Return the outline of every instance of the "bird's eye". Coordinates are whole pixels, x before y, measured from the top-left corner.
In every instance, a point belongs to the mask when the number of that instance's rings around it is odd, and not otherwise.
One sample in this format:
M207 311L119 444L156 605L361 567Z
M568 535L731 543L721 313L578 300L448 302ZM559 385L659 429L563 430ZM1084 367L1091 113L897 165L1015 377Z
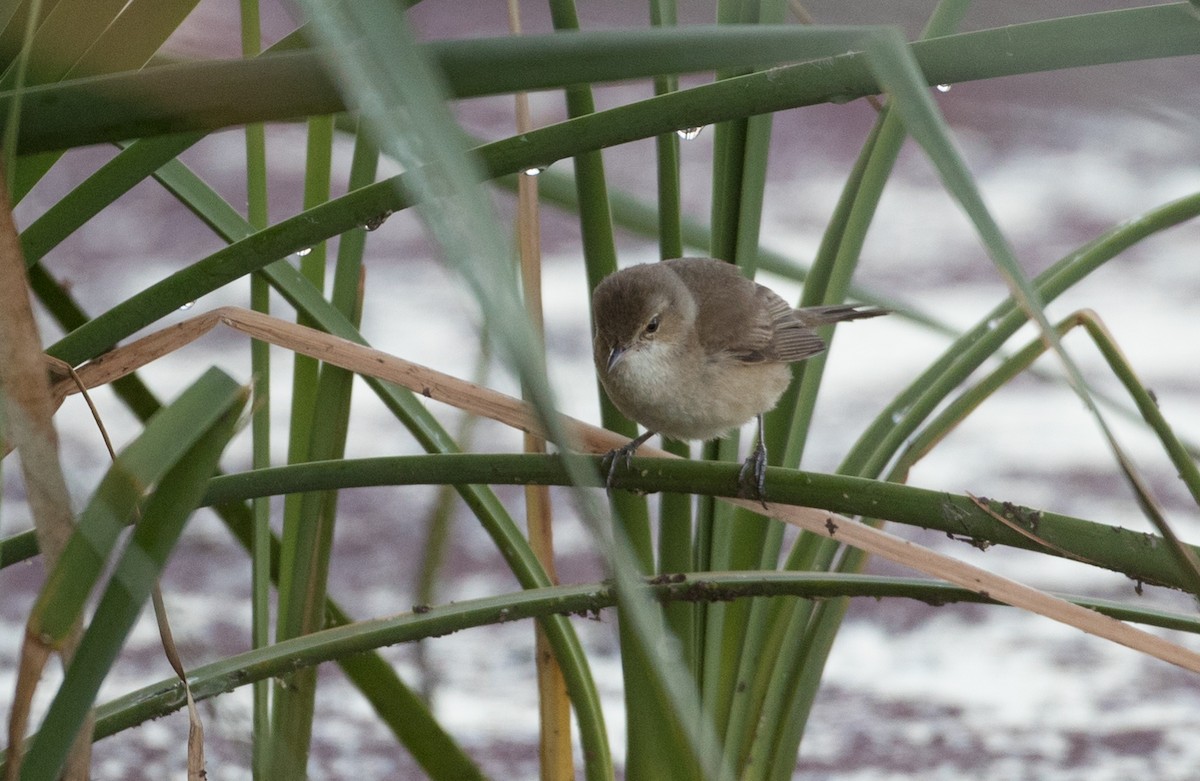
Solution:
M659 326L659 317L655 316L648 322L645 328L645 332L649 334L653 334L658 330Z

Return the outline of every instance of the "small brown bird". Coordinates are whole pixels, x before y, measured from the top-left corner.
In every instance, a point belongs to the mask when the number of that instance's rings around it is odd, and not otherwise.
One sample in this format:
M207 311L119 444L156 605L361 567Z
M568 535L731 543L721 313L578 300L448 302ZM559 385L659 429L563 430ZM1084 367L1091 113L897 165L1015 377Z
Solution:
M887 314L889 309L837 305L795 309L773 291L743 276L735 265L709 258L680 258L626 268L605 278L593 292L594 360L602 385L620 412L649 429L645 433L609 454L608 476L610 484L618 458L627 463L639 446L656 433L680 440L712 440L756 417L759 424L757 446L744 464L739 478L743 494L765 498L766 449L762 438L762 415L774 407L793 377L788 364L811 357L826 348L814 327Z

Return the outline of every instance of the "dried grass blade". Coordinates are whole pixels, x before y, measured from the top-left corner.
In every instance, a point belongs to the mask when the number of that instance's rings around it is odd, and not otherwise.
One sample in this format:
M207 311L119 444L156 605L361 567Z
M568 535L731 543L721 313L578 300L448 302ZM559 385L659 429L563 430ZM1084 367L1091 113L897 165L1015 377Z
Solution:
M88 387L115 379L143 365L133 359L162 354L162 343L177 344L182 333L197 337L219 322L258 339L320 359L349 370L394 383L472 414L482 415L527 433L545 435L534 412L524 403L506 395L346 340L247 310L229 307L218 309L104 355L78 370ZM1033 612L1187 669L1200 673L1200 654L1092 611L844 517L823 510L768 503L767 514L782 521L955 584L1004 603ZM626 443L622 436L564 416L562 421L576 450L601 454ZM727 499L723 500L759 512L762 506L747 500ZM644 445L641 454L656 457L677 457Z
M49 567L55 565L74 527L69 495L58 457L58 441L52 418L54 409L45 363L29 297L27 277L19 237L12 216L7 187L0 187L0 401L4 402L0 418L0 441L10 442L20 453L21 468L38 540ZM16 778L20 764L20 749L28 721L30 702L51 649L38 638L27 633L24 641L13 708L10 718L8 778ZM90 715L87 728L73 746L66 777L86 779L90 762ZM66 662L79 643L80 629L77 625L70 633L61 651ZM0 181L6 180L0 166Z

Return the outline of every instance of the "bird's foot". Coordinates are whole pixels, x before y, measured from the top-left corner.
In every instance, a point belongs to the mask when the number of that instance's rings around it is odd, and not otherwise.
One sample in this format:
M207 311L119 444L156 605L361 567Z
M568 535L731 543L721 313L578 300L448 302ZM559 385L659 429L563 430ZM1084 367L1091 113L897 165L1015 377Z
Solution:
M757 499L766 510L766 497L765 484L767 460L767 451L761 440L743 464L739 472L738 481L739 488L738 496L747 499Z
M632 458L640 446L653 436L653 432L645 432L644 434L632 440L625 445L608 452L601 460L601 468L606 477L606 489L611 492L616 471L619 462L627 470L630 466Z
M619 463L625 468L629 468L632 457L638 447L628 445L609 451L603 458L601 462L601 468L606 476L606 486L608 490L612 491L615 474Z

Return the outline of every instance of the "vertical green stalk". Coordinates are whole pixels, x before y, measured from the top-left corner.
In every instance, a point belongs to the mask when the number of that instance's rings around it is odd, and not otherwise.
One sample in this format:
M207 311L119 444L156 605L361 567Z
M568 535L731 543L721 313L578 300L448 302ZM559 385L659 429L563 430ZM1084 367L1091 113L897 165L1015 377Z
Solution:
M279 582L279 604L276 637L282 641L321 629L333 523L332 506L321 494L288 495L284 504L283 549ZM308 668L276 682L274 690L271 762L271 777L304 779L312 731L312 720L317 670ZM319 363L315 360L296 355L294 363L288 463L299 463L315 458L314 448L332 449L344 425L336 407L319 409L319 404L333 404L338 391L325 383L323 395ZM328 116L308 119L308 146L303 208L310 209L330 198L333 118ZM325 242L308 249L300 258L300 274L318 290L323 290L327 255Z
M478 770L436 723L413 694L378 654L363 654L341 662L344 671L374 707L390 729L433 776L437 767L450 778L476 778ZM545 621L559 658L570 658L569 681L580 717L580 730L589 753L589 775L598 781L611 775L611 764L597 697L581 648L565 617ZM157 171L161 182L224 239L231 242L251 234L250 226L236 211L178 162ZM523 584L529 587L547 585L521 548L524 541L493 493L478 486L457 486L469 509L478 515ZM353 341L365 343L360 333L286 261L276 261L261 272L284 298L317 322L320 328ZM458 450L453 441L409 393L370 379L366 382L412 432L421 446L431 451ZM251 543L251 519L225 515L226 521L248 548ZM327 600L329 621L344 623L348 618Z
M653 661L643 657L640 641L632 635L633 625L621 615L619 619L627 721L627 747L626 774L629 779L669 778L680 769L664 762L662 748L673 744L666 714L657 713L657 699L654 695L653 676L648 667ZM618 267L608 192L601 152L592 150L574 159L584 257L590 290ZM644 499L624 491L612 494L613 515L629 543L641 572L648 573L654 569L648 510ZM549 4L555 30L579 30L579 20L573 0L550 0ZM636 435L636 426L623 417L600 389L602 426L631 437ZM569 117L577 117L595 112L594 100L589 86L567 87L566 96Z
M781 778L780 762L789 766L799 747L824 666L849 601L841 599L815 605L797 600L790 616L780 614L789 624L778 658L758 672L762 676L772 665L771 683L788 682L767 695L748 759L748 766L772 768L773 777ZM802 304L842 301L845 297L875 210L906 134L900 119L885 109L863 151L806 284ZM793 441L786 457L798 463L815 405L825 361L824 354L803 363L797 397L793 400L791 433ZM839 546L811 535L802 535L788 560L788 567L803 564L824 570L832 566ZM929 38L951 33L958 25L970 4L965 0L944 0L933 13L922 37ZM867 559L850 550L836 566L840 572L847 566L857 572ZM764 690L761 680L751 689Z
M328 200L330 193L333 128L333 117L325 116L309 118L303 209L308 210ZM318 361L297 356L293 379L293 400L289 462L302 461L308 438L307 427L312 415L318 369ZM324 291L327 256L327 245L323 242L302 251L299 261L301 275L318 290ZM302 314L298 322L311 325Z
M712 256L736 263L748 277L755 274L773 117L769 113L723 123L715 130L712 208ZM750 615L756 600L742 600L735 603L715 603L705 606L702 698L719 734L724 735L738 684L737 675ZM708 549L702 552L705 569L749 569L761 565L772 524L757 514L722 507L718 510L705 502ZM786 6L778 0L727 0L718 5L718 18L721 23L782 23ZM738 437L732 437L707 446L706 455L734 461L738 456ZM717 74L722 78L743 74L739 71ZM771 460L778 464L778 453Z
M776 617L789 625L770 665L763 664L750 691L766 692L759 729L778 736L796 734L795 742L782 737L772 740L757 737L748 762L775 766L761 752L774 752L773 761L797 749L808 707L797 707L797 702L806 698L810 705L818 687L823 660L834 637L809 637L812 626L833 620L837 626L846 606L842 599L816 605L806 600L791 600L791 611L781 611ZM885 109L879 118L849 181L839 208L846 219L834 219L805 285L803 304L843 301L866 234L905 135L901 123ZM821 384L825 359L824 353L801 364L796 400L790 409L792 438L786 456L800 458ZM839 545L805 532L797 541L786 564L787 568L822 570L832 567ZM822 660L814 671L808 661L813 658ZM743 724L743 740L749 736L749 724Z
M673 132L656 137L658 194L658 232L661 258L669 259L683 256L680 156L680 136ZM665 493L661 497L659 526L658 573L688 572L693 566L691 496ZM678 639L687 657L686 662L692 668L700 650L695 647L694 628L696 606L684 602L670 603L664 609L668 626ZM651 24L656 27L674 27L678 21L675 0L650 0ZM678 87L678 77L666 75L654 78L655 95L673 93ZM665 441L665 450L684 457L690 456L690 448L685 442Z
M337 491L301 494L296 515L298 526L295 551L298 565L289 598L289 608L280 607L281 619L292 622L288 629L298 636L324 627L323 609L336 514ZM319 369L312 405L314 415L303 456L305 460L336 460L343 456L348 427L353 374L337 367L322 364ZM286 700L277 690L273 770L300 779L308 757L306 733L310 736L317 675L315 669L308 674L296 676ZM344 233L340 242L331 297L332 305L356 327L361 317L362 265L366 228L360 227ZM327 199L329 190L329 163L332 139L332 118L327 118L310 137L312 158L317 163L311 170L305 199L317 202ZM379 153L364 131L359 134L352 162L349 189L356 189L374 181ZM281 621L280 637L285 636ZM323 261L318 268L323 276Z
M658 196L658 229L661 258L668 259L683 256L681 209L679 137L677 133L666 133L656 137ZM651 22L654 27L674 27L677 23L677 10L674 0L649 0ZM671 75L662 75L654 77L654 90L656 96L672 93L678 89L678 77Z
M252 501L253 533L251 552L252 576L252 648L264 648L270 643L271 543L270 518L271 502L269 497L258 497ZM253 402L251 415L252 463L255 470L271 466L270 435L270 348L265 342L252 341L250 346ZM260 123L246 126L247 221L254 230L262 230L269 225L269 205L266 160L265 127ZM253 684L252 777L259 780L267 778L270 739L270 682L264 679ZM257 56L261 51L261 26L258 0L240 0L242 51L244 57ZM250 306L255 311L269 314L269 286L259 274L250 277Z
M335 268L331 298L332 304L356 325L360 319L356 314L361 304L361 289L365 271L363 263L368 227L363 225L341 235ZM355 136L355 145L352 158L347 191L354 191L374 182L378 168L379 152L367 129L361 126ZM379 226L371 225L371 231Z
M584 153L574 158L582 243L589 290L617 269L617 258L610 205L602 155L598 150ZM648 513L645 501L626 492L618 492L613 495L614 509L644 572L653 571L653 556ZM595 106L591 89L584 84L565 89L568 115L573 118L595 113ZM603 427L631 437L637 435L636 427L619 413L601 389L601 419ZM555 30L579 30L579 20L573 0L550 0L549 6Z
M839 471L866 476L876 474L923 419L956 387L1027 320L1010 298L991 312L975 327L962 337L886 410L862 437ZM1195 215L1195 197L1172 203L1101 237L1083 249L1072 253L1034 280L1038 292L1048 301L1138 239L1174 224L1186 212ZM805 665L819 669L823 666L832 636L845 610L844 600L822 603L818 616L813 619L805 642L811 650ZM867 558L851 548L837 565L840 572L860 571ZM801 730L812 701L811 696L794 707L792 730ZM907 467L902 463L887 478L896 480ZM909 410L898 425L892 419L896 410ZM870 460L858 453L863 450L871 452ZM1190 200L1191 208L1183 207Z
M754 600L748 622L741 663L737 672L738 689L734 695L726 730L728 757L740 766L745 762L764 764L763 756L750 757L751 743L761 730L770 728L759 723L763 711L779 708L799 663L796 659L776 659L782 648L794 648L802 637L799 628L787 629L788 621L802 628L812 608L811 601L796 599ZM877 122L852 170L826 231L812 268L806 277L802 305L824 302L829 280L847 225L859 202L861 184L875 148L882 123ZM806 437L811 407L802 400L801 389L806 386L806 378L814 376L819 380L820 372L809 375L809 365L822 356L816 356L794 367L795 378L775 409L765 417L765 438L774 463L797 464ZM803 533L785 566L790 569L825 569L816 559L822 538ZM782 543L782 527L771 523L762 545L759 568L776 568ZM764 747L760 745L754 749L761 753Z
M739 209L746 128L745 119L721 122L713 127L713 152L709 255L720 260L735 262ZM713 703L720 698L719 692L723 655L722 651L725 605L701 604L696 606L697 636L700 652L697 663L702 701L708 715L721 708ZM695 569L701 572L718 568L723 555L715 550L722 544L718 540L727 538L727 529L734 512L710 497L700 496L698 500L695 527ZM701 448L702 459L710 460L736 460L740 439L736 432L726 438L706 443ZM717 5L717 24L734 24L744 22L743 16L758 4L750 0L720 0ZM716 73L717 80L745 74L744 70L723 70Z

